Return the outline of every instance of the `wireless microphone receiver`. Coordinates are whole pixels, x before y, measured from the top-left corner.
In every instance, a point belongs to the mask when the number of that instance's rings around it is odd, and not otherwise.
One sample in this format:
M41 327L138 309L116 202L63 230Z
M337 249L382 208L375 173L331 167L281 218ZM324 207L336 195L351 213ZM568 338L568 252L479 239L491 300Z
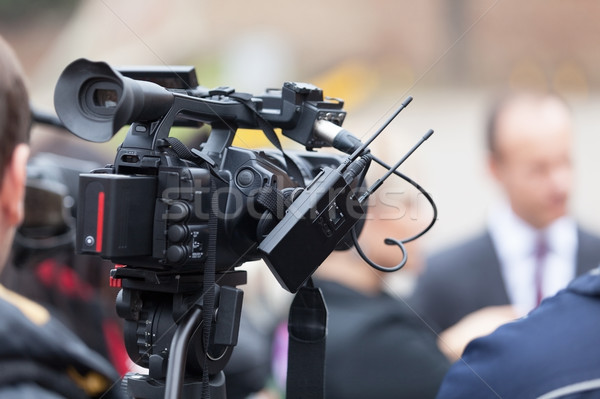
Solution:
M340 166L334 169L326 167L292 203L283 218L264 239L258 247L264 260L278 281L286 290L295 293L334 249L338 243L367 212L363 204L365 199L380 186L383 181L393 173L408 156L433 133L432 129L391 169L368 190L368 194L358 197L356 190L359 178L367 171L372 156L364 152L370 144L413 98L409 97L385 124L363 144L358 147Z

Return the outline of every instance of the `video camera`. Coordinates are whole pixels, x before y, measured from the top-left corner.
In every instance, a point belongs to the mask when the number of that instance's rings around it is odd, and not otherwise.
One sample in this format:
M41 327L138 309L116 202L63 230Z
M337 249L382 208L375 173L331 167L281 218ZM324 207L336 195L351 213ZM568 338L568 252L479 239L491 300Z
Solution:
M269 91L265 95L242 100L231 88L205 89L165 89L149 82L129 79L105 64L78 60L66 69L58 82L55 99L57 112L67 128L80 137L92 141L108 141L124 124L133 123L112 166L81 177L81 209L78 219L77 249L83 253L94 253L118 263L162 270L200 270L206 259L211 175L216 183L218 200L217 271L229 270L248 260L255 260L264 255L273 272L288 290L295 292L318 265L306 265L306 259L275 259L254 249L269 232L273 220L281 219L286 207L323 167L337 167L344 158L310 152L279 160L265 152L230 147L237 128L261 129L261 123L281 128L284 135L312 149L328 145L314 130L316 120L341 124L346 114L341 101L325 101L321 90L311 85L287 82L280 91ZM177 155L168 139L170 128L183 118L212 125L211 135L201 150ZM354 223L364 212L357 206L343 222ZM323 224L323 234L332 235L327 226L340 227L341 219ZM285 163L297 165L301 173L294 175L285 170ZM184 85L197 83L192 71L187 71ZM176 81L183 72L175 72L170 81ZM314 249L302 248L303 257L307 254ZM326 237L335 246L339 240ZM305 237L297 245L301 245L309 238ZM349 207L341 203L345 212Z
M245 283L245 273L234 269L244 262L263 258L284 289L296 293L333 249L349 249L356 240L355 227L367 212L364 201L381 181L361 195L364 176L373 158L367 147L387 124L364 144L341 128L346 114L341 99L324 99L322 90L310 84L287 82L278 90L267 90L262 96L239 93L227 86L210 90L199 86L193 67L114 69L105 63L81 59L69 64L60 77L55 90L55 108L63 124L78 137L95 142L109 141L124 125L131 125L112 165L80 176L76 247L79 253L97 254L122 266L111 271L111 282L123 288L117 301L117 312L125 321L125 341L129 356L142 366L150 368L150 377L130 376L127 389L136 397L161 397L164 388L150 382L167 378L166 395L187 376L201 374L213 378L211 389L220 384L218 376L237 341L242 293L236 286ZM258 151L231 146L238 128L262 130L279 151ZM197 126L210 125L208 141L191 150L169 134L174 125ZM307 148L305 152L284 152L275 131L277 127L287 137ZM205 334L202 340L181 325L198 325L200 316L189 309L201 307ZM316 153L312 150L331 145L351 156ZM183 395L200 394L198 385L186 384ZM388 167L387 178L418 145L393 167ZM410 97L387 123L411 101ZM399 241L385 243L403 246ZM180 325L175 333L170 327ZM431 135L431 130L419 144Z

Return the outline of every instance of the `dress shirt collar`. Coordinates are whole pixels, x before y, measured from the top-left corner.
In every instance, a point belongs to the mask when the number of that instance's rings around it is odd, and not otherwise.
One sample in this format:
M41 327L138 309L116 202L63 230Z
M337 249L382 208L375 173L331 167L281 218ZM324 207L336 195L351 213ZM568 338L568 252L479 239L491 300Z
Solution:
M575 221L569 216L561 217L542 230L536 229L516 215L508 203L504 202L498 205L490 215L488 224L490 233L499 257L503 258L524 257L532 256L536 241L541 233L545 235L549 251L564 259L571 259L575 253L577 244L577 227Z

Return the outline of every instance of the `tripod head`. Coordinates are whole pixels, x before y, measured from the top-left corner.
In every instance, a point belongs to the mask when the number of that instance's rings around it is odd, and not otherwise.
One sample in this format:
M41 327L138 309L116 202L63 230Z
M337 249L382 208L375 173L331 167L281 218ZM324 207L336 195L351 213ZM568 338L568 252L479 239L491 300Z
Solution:
M246 271L236 271L217 274L213 293L200 293L196 288L203 285L203 275L179 275L143 272L135 269L117 268L112 271L112 282L123 282L116 302L118 315L125 320L124 328L125 344L130 357L140 365L149 369L148 375L130 374L125 378L127 390L134 398L159 398L168 397L171 390L176 397L182 394L184 398L202 397L203 383L202 384L203 368L207 367L212 398L225 398L225 378L222 370L230 359L234 347L237 343L241 315L243 292L235 286L246 284ZM213 295L215 299L212 317L214 321L211 330L209 346L205 347L200 328L206 295ZM148 278L161 282L161 292L154 290L154 283L149 287L144 281ZM167 376L174 383L168 384Z

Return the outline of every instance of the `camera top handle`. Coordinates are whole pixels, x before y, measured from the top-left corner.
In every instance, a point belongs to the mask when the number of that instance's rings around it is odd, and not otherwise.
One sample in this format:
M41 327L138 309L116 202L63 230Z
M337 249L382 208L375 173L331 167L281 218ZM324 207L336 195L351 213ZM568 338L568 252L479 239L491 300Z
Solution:
M236 92L231 88L225 87L209 90L199 87L184 89L168 89L151 82L131 79L125 76L105 63L79 59L70 64L59 77L55 93L55 106L60 119L71 132L87 140L98 142L107 141L126 124L134 123L121 148L134 148L142 150L154 151L160 140L169 136L170 128L182 119L206 123L212 125L212 132L204 151L215 157L232 143L237 128L261 129L260 118L274 128L281 128L284 135L310 149L329 145L315 135L315 121L324 120L341 125L345 117L342 100L324 100L321 89L306 83L286 82L280 90L269 90L260 97Z

